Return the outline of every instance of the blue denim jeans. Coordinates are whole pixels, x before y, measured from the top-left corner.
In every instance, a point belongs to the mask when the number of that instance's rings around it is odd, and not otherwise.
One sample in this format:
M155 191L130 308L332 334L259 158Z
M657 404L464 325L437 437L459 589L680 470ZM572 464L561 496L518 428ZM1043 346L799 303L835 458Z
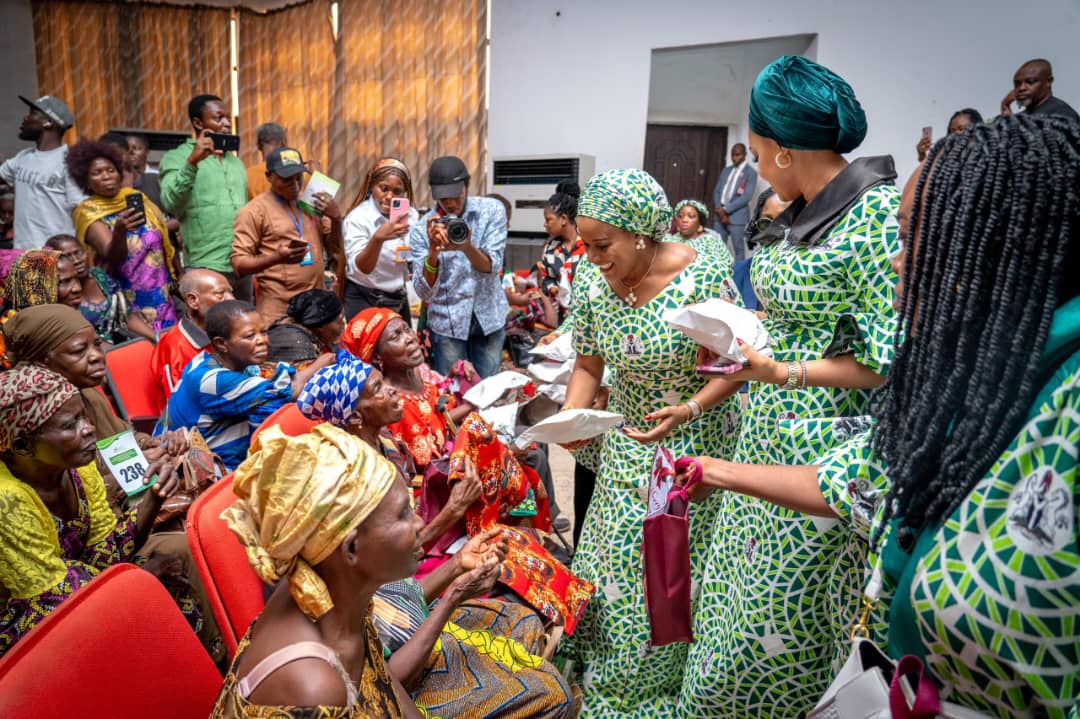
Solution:
M432 369L445 376L460 358L470 361L481 378L490 377L499 371L505 335L505 330L501 327L494 333L485 335L474 315L471 322L468 340L459 340L430 331L431 349L430 362Z

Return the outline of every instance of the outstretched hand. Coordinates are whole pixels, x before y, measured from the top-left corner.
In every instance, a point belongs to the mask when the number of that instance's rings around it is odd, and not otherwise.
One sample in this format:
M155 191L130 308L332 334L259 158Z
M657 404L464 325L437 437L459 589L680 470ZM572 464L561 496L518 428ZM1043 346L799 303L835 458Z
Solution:
M678 426L688 421L692 417L689 407L685 405L677 405L663 407L644 416L647 421L657 421L656 425L651 429L644 432L629 426L625 426L621 429L625 435L636 441L646 444L659 441L666 437Z

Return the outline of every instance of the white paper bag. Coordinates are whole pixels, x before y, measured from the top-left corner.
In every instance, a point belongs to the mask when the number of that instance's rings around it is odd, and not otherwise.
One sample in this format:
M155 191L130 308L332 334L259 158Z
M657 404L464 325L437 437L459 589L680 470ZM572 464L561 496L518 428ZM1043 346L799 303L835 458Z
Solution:
M515 402L496 407L488 407L479 411L480 416L489 424L500 438L512 438L515 434L518 412L520 405Z
M713 298L704 302L669 311L665 316L665 321L720 357L718 364L737 363L742 364L746 360L739 348L736 339L740 339L766 355L771 356L771 340L761 321L754 312L747 310L720 298Z
M569 443L596 437L623 423L623 416L617 413L587 409L571 409L560 412L537 423L525 431L514 443L520 448L527 447L531 442L554 443Z
M504 371L483 380L469 389L464 395L463 399L478 409L483 409L489 406L510 390L520 388L529 382L528 376L519 372L511 371Z
M547 360L530 364L527 368L528 372L539 381L550 384L567 384L573 371L575 360L571 359L560 363Z
M573 349L573 333L566 333L561 335L553 341L543 346L536 346L529 350L530 354L538 356L557 363L561 363L575 358L576 354Z

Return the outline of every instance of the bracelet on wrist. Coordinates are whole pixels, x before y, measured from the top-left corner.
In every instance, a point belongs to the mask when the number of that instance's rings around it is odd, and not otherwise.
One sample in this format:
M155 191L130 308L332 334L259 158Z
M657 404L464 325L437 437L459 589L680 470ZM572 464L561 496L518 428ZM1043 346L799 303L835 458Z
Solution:
M802 389L807 386L807 367L806 360L800 358L799 362L801 371L800 376L799 388Z
M425 270L434 274L437 274L439 270L438 265L432 265L430 258L425 258L423 265Z
M798 363L793 361L787 363L787 380L782 386L783 389L788 391L796 389L798 385Z
M703 413L703 409L698 401L692 398L691 398L686 401L685 405L690 409L690 421L696 420L701 417Z

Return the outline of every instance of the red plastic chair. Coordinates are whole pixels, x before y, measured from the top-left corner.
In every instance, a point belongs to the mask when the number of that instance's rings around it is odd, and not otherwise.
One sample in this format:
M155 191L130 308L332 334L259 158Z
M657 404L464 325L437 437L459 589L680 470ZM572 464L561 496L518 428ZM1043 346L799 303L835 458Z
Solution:
M199 496L189 509L185 526L192 557L203 584L213 613L230 657L234 656L239 642L264 605L263 583L248 563L245 551L220 514L237 499L232 491L233 474L230 473Z
M256 438L260 433L269 427L277 425L281 428L282 432L288 436L297 436L305 434L322 422L305 417L294 402L289 402L281 407L268 417L253 433L251 437L251 443L253 447Z
M106 570L74 594L15 644L0 660L0 717L27 719L71 717L86 719L205 719L211 711L222 684L221 675L165 589L155 577L131 564L120 564Z
M112 347L105 353L106 375L111 394L116 400L119 416L144 431L148 425L151 430L164 409L164 403L159 386L150 368L154 345L146 338L138 338Z

